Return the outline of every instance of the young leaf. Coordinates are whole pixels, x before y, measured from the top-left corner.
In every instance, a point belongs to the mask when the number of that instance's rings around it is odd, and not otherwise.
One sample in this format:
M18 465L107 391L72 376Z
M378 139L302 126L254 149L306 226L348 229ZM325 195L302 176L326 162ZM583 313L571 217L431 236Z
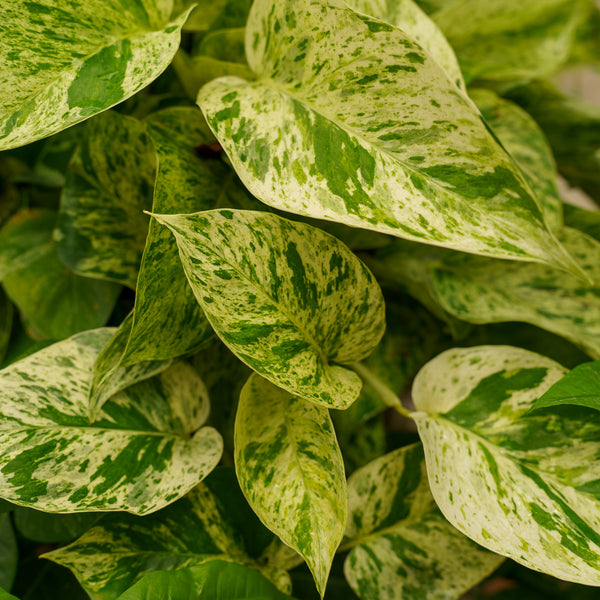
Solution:
M169 64L179 44L181 27L187 16L187 12L170 21L171 2L159 0L124 0L117 3L98 0L82 3L66 3L62 0L7 0L2 3L0 18L0 60L3 66L0 82L0 150L23 145L57 132L121 102L154 80Z
M90 373L96 357L113 333L113 329L100 329L79 334L40 351L0 371L0 399L3 409L0 419L0 489L3 497L17 504L51 512L68 512L125 510L138 514L145 514L161 508L187 492L207 475L218 464L222 449L222 439L214 429L201 426L206 414L203 386L192 368L184 364L177 364L156 379L141 383L112 398L92 426L87 417Z
M413 387L413 397L418 412L413 413L424 445L430 485L436 502L447 519L463 533L485 547L534 569L565 580L600 586L600 500L598 489L600 473L597 459L600 435L600 414L585 408L528 413L536 400L565 374L565 369L549 359L524 350L505 346L481 346L446 351L427 364L418 374Z
M412 600L419 597L428 600L441 600L456 599L498 567L504 558L486 551L466 538L442 517L434 502L429 489L422 446L419 444L402 448L377 459L353 474L348 481L348 495L349 511L346 534L352 549L345 562L344 573L352 588L362 600Z
M59 340L84 330L104 325L109 318L121 289L118 284L86 278L75 274L60 260L52 239L52 233L56 220L56 214L52 211L40 209L19 212L13 216L0 232L0 278L7 294L24 316L27 322L43 337Z
M233 78L221 78L202 87L198 100L210 125L248 189L265 203L293 213L331 220L400 237L489 256L539 261L574 269L571 261L545 228L541 212L521 172L490 133L472 103L456 87L430 55L398 29L355 12L340 1L292 0L275 4L268 0L254 2L246 31L246 52L249 64L259 77L255 83Z
M316 228L300 223L291 222L276 215L251 211L215 210L193 215L154 215L157 220L171 229L176 237L185 272L196 297L215 331L237 356L261 375L292 393L328 407L345 408L355 400L361 389L361 379L352 371L329 362L348 363L365 358L380 341L385 326L383 298L375 279L359 260L338 240Z
M134 119L109 111L88 122L82 131L82 139L71 162L61 202L55 238L60 256L75 272L102 279L117 281L135 289L139 265L148 229L148 218L142 211L151 207L156 166L156 154L144 124Z
M533 403L532 410L551 406L570 405L578 405L600 410L600 361L580 364L568 373Z
M304 557L314 577L319 593L323 596L333 556L342 538L346 520L346 485L342 458L327 410L278 388L254 373L242 389L235 427L235 465L240 485L250 505L266 526Z

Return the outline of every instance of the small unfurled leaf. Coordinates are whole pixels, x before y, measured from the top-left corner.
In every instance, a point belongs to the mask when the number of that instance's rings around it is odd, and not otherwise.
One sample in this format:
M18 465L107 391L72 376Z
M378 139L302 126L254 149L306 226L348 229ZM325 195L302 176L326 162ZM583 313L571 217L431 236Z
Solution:
M461 89L466 89L457 59L452 48L435 22L412 0L398 0L392 3L381 0L351 0L346 3L353 9L386 22L400 29L417 42L422 48L428 52L445 71L450 79Z
M83 3L66 3L62 0L5 0L0 10L0 61L3 67L0 77L0 150L24 145L73 125L126 99L154 80L169 64L179 44L181 27L187 15L183 14L170 21L172 2L160 0L124 0L117 3L95 0Z
M489 90L476 89L469 92L470 97L477 105L486 121L505 148L518 164L542 208L546 223L553 228L559 227L563 224L562 211L562 203L557 186L557 173L552 151L543 133L535 121L517 105L501 98Z
M533 403L532 410L551 406L570 405L578 405L600 410L600 361L580 364L568 373Z
M344 573L352 588L362 600L445 600L456 599L497 568L505 558L486 551L469 540L446 521L437 508L429 489L422 446L419 444L402 448L373 461L353 474L348 481L348 495L349 511L346 536L353 547L345 562Z
M59 340L84 330L101 326L107 322L121 290L120 286L115 283L91 279L74 274L60 259L52 239L52 233L56 220L56 213L48 210L37 209L16 213L0 231L0 278L7 294L24 316L26 321L43 337Z
M134 119L109 111L88 122L82 131L82 139L71 162L61 202L55 238L60 257L76 272L93 277L120 282L135 289L139 265L148 229L148 218L142 211L151 208L156 168L156 154L144 124Z
M366 357L377 346L385 327L383 298L377 283L369 271L339 240L309 225L291 222L273 214L234 210L216 210L190 215L154 215L157 220L171 229L176 237L185 272L196 297L215 331L236 355L261 375L292 393L328 407L345 408L355 400L361 389L361 379L352 371L334 363L346 364Z
M461 93L429 53L399 29L351 10L340 0L288 0L274 4L269 0L255 1L246 27L246 57L258 78L255 83L232 77L219 78L203 87L197 99L209 123L245 185L260 201L283 210L477 254L543 262L578 271L545 227L540 210L525 178L488 129L470 100Z
M554 407L552 411L530 411L536 400L565 375L565 369L557 363L537 354L507 346L481 346L446 351L427 364L418 374L413 387L413 396L417 412L413 413L424 446L429 480L436 503L450 522L466 535L485 547L531 568L565 580L596 586L600 585L600 464L597 459L600 446L600 413L581 407Z
M8 515L0 515L0 584L1 588L10 589L14 581L17 569L18 555L18 549L11 521Z
M319 593L323 596L332 560L343 534L346 520L346 485L342 458L327 409L308 402L277 387L253 373L242 391L235 425L235 465L242 490L251 507L267 527L303 556L313 574Z
M208 478L175 504L142 519L131 515L113 514L105 516L98 524L70 545L47 553L44 557L68 568L74 573L92 598L101 597L105 600L113 600L138 581L146 574L158 570L176 570L201 564L216 557L249 565L261 570L281 587L289 590L289 578L285 572L270 566L259 566L248 554L249 544L255 543L250 538L254 535L260 538L265 530L250 510L237 485L233 469L217 469Z
M174 501L200 482L218 464L222 449L222 439L214 429L201 426L206 415L204 387L192 368L182 363L175 365L159 377L136 385L113 397L93 424L88 419L88 399L92 367L99 352L113 334L113 329L100 329L79 334L40 351L0 371L0 398L3 408L0 420L0 492L3 497L17 504L51 512L69 512L125 510L138 514L152 512Z
M118 600L164 600L169 597L175 600L281 600L290 599L290 596L281 593L271 582L256 571L248 567L222 560L211 560L199 566L172 571L149 573L139 582L120 596Z

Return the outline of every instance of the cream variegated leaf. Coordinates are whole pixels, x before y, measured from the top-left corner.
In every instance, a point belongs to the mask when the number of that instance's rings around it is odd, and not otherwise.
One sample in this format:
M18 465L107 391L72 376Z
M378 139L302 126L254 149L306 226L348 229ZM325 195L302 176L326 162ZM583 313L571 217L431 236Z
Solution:
M5 0L0 7L0 61L3 67L0 77L0 150L20 146L49 135L90 117L130 97L154 80L169 64L179 45L181 27L187 16L187 12L170 20L172 0L98 0L65 2L61 0Z
M50 512L107 511L124 510L137 514L153 512L182 496L201 481L219 462L222 450L221 436L211 427L200 427L207 415L205 388L193 369L186 364L177 364L157 378L138 384L115 396L105 405L93 425L88 418L88 398L92 367L98 354L111 337L114 329L99 329L81 333L44 349L0 371L0 398L3 408L0 420L0 487L2 497L16 504Z
M409 239L483 255L544 262L578 270L547 229L535 198L522 174L485 125L473 104L456 86L432 57L401 30L351 10L340 0L292 0L273 3L269 0L255 1L246 28L246 56L258 79L254 83L230 76L218 79L201 88L198 101L209 123L247 188L264 203L297 214L325 219Z
M277 387L254 373L242 390L235 424L235 465L241 488L250 505L263 523L285 543L304 557L314 577L319 593L323 596L334 554L342 538L346 522L347 502L343 461L327 409L308 402Z
M483 546L529 567L568 581L600 586L600 496L599 492L600 468L597 458L600 448L600 414L595 410L570 406L530 412L535 401L564 376L566 370L552 360L522 349L505 346L481 346L446 351L427 364L418 374L413 387L413 396L417 412L412 413L424 445L429 481L436 502L447 519L462 532Z
M364 358L377 346L385 326L383 298L377 283L366 267L337 239L312 226L289 221L273 214L259 212L222 209L189 215L153 215L174 233L187 277L196 297L217 334L236 355L259 374L292 393L328 407L346 408L358 397L362 383L353 371L341 366Z

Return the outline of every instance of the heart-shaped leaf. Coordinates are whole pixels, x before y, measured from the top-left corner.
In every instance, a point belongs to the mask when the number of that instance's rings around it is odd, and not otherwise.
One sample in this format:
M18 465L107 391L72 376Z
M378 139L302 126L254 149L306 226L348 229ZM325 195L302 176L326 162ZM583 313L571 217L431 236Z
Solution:
M235 464L241 488L251 507L267 527L304 557L314 577L319 593L323 596L334 554L342 538L346 520L347 502L343 461L327 409L305 401L275 386L254 373L243 388L237 413L235 431Z
M600 414L596 411L571 406L530 413L534 401L565 375L565 369L550 359L521 349L504 346L483 346L446 351L427 364L416 377L413 388L413 398L418 412L413 413L424 446L430 485L436 502L447 519L466 535L485 547L527 566L562 579L590 585L600 585L600 498L599 490L600 464L597 458L600 447Z
M273 214L234 210L216 210L192 215L154 215L157 220L171 229L176 238L185 272L196 297L215 331L236 355L261 375L292 393L326 406L344 408L350 405L360 393L361 380L354 372L329 362L346 364L366 357L378 343L384 331L384 307L381 292L371 273L339 240L309 225L291 222Z

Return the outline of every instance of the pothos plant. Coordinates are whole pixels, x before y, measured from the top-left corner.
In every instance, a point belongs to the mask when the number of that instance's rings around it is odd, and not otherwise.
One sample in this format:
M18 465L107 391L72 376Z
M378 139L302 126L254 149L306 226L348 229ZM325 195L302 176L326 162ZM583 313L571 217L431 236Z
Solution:
M588 0L431 0L254 0L86 0L3 0L0 7L0 332L0 495L4 514L0 534L0 598L191 599L454 599L485 580L470 597L585 598L589 586L600 586L600 361L600 213L562 205L555 164L571 184L600 199L600 109L560 93L549 79L569 64L598 62L598 10ZM518 565L570 582L559 585Z

